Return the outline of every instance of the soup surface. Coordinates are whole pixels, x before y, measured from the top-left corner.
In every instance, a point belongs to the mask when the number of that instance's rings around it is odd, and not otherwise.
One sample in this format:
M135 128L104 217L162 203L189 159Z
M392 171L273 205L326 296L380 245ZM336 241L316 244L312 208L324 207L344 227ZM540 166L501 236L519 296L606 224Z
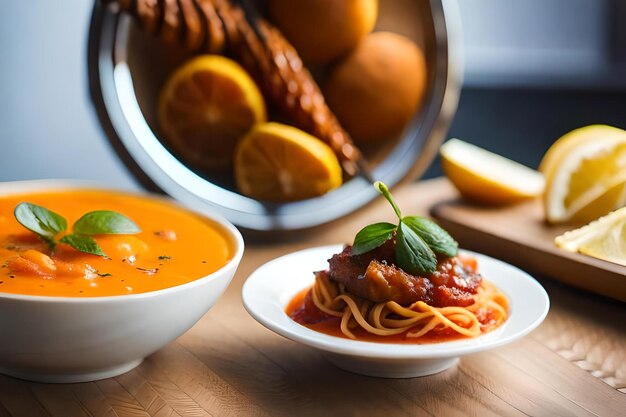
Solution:
M234 250L221 226L165 201L116 192L95 190L60 190L52 192L4 196L0 198L0 293L52 296L87 297L121 295L154 291L182 284L202 277L223 267L234 256ZM69 229L61 235L71 233L73 223L86 213L95 210L111 210L125 215L138 225L142 232L131 235L93 235L107 257L80 252L65 244L58 244L53 252L39 237L19 224L13 214L15 207L23 201L42 206L59 214L67 219Z

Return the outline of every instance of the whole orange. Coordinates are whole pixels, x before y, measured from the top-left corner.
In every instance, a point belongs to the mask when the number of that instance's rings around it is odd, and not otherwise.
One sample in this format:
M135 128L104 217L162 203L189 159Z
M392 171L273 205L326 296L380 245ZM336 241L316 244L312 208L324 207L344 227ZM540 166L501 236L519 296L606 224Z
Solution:
M427 85L427 67L423 51L412 41L404 36L388 32L376 32L365 37L350 54L343 59L330 71L324 91L329 105L343 126L352 136L355 142L362 144L380 143L399 134L420 107Z
M272 20L294 46L305 62L313 64L323 64L331 61L352 49L359 41L373 29L377 18L378 10L378 0L269 0L269 12Z

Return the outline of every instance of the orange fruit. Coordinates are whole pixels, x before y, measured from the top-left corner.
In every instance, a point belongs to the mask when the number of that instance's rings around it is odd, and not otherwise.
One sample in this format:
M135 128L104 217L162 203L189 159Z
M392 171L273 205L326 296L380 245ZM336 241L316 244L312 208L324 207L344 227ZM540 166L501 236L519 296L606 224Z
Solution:
M159 104L159 122L167 144L186 162L204 171L222 171L231 167L235 148L238 142L255 124L266 120L266 111L263 98L256 85L247 73L238 63L225 57L214 55L198 56L184 64L173 73L167 81L161 92Z
M329 105L343 126L358 144L380 143L397 136L411 119L419 108L427 86L427 67L423 52L416 44L406 37L388 32L376 32L365 37L351 53L339 62L329 73L324 92Z
M271 122L256 125L237 147L235 158L235 177L238 188L243 194L260 200L273 201L294 201L320 196L341 185L342 181L342 171L336 156L330 147L318 139L299 129L278 123Z
M269 0L269 12L272 20L294 46L305 62L313 64L325 64L348 52L367 34L373 29L377 18L378 10L378 0Z

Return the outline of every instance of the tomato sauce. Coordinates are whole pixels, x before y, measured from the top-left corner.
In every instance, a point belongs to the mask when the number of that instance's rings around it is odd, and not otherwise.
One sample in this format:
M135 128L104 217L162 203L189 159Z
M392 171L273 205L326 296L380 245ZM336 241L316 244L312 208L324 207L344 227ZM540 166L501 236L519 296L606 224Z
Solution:
M312 330L332 336L348 339L350 339L341 332L340 325L341 319L327 315L316 307L311 298L309 287L295 295L289 303L285 310L286 314L290 316L296 322ZM457 340L467 338L450 329L446 329L439 331L433 330L421 337L417 338L410 338L406 337L406 332L401 334L386 336L379 336L368 332L360 327L351 330L357 340L362 341L382 343L405 344L425 344Z

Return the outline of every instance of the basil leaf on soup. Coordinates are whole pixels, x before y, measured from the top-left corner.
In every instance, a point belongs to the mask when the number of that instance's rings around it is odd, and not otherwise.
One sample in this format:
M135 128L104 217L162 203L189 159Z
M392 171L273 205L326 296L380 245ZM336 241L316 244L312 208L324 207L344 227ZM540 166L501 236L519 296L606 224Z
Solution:
M77 250L82 252L100 256L106 257L106 255L102 249L92 237L84 235L72 234L68 234L70 235L63 236L60 240L61 243L67 244Z
M73 231L78 234L86 235L107 234L135 234L140 232L141 230L132 220L122 214L112 211L102 210L88 212L73 224Z
M424 276L434 272L437 268L437 259L434 253L428 246L420 236L404 223L400 222L396 236L396 262L399 267L410 274Z
M360 230L355 237L353 246L351 252L352 255L359 255L370 251L380 246L392 237L393 233L396 229L396 225L390 223L383 222L369 225Z
M41 206L26 202L22 202L15 207L14 215L18 222L27 229L35 233L46 241L52 246L54 245L53 239L55 235L67 229L67 222L65 218L54 212Z
M419 216L407 216L402 219L402 222L414 232L436 253L449 257L456 256L458 251L458 243L442 228L434 222L429 219Z

